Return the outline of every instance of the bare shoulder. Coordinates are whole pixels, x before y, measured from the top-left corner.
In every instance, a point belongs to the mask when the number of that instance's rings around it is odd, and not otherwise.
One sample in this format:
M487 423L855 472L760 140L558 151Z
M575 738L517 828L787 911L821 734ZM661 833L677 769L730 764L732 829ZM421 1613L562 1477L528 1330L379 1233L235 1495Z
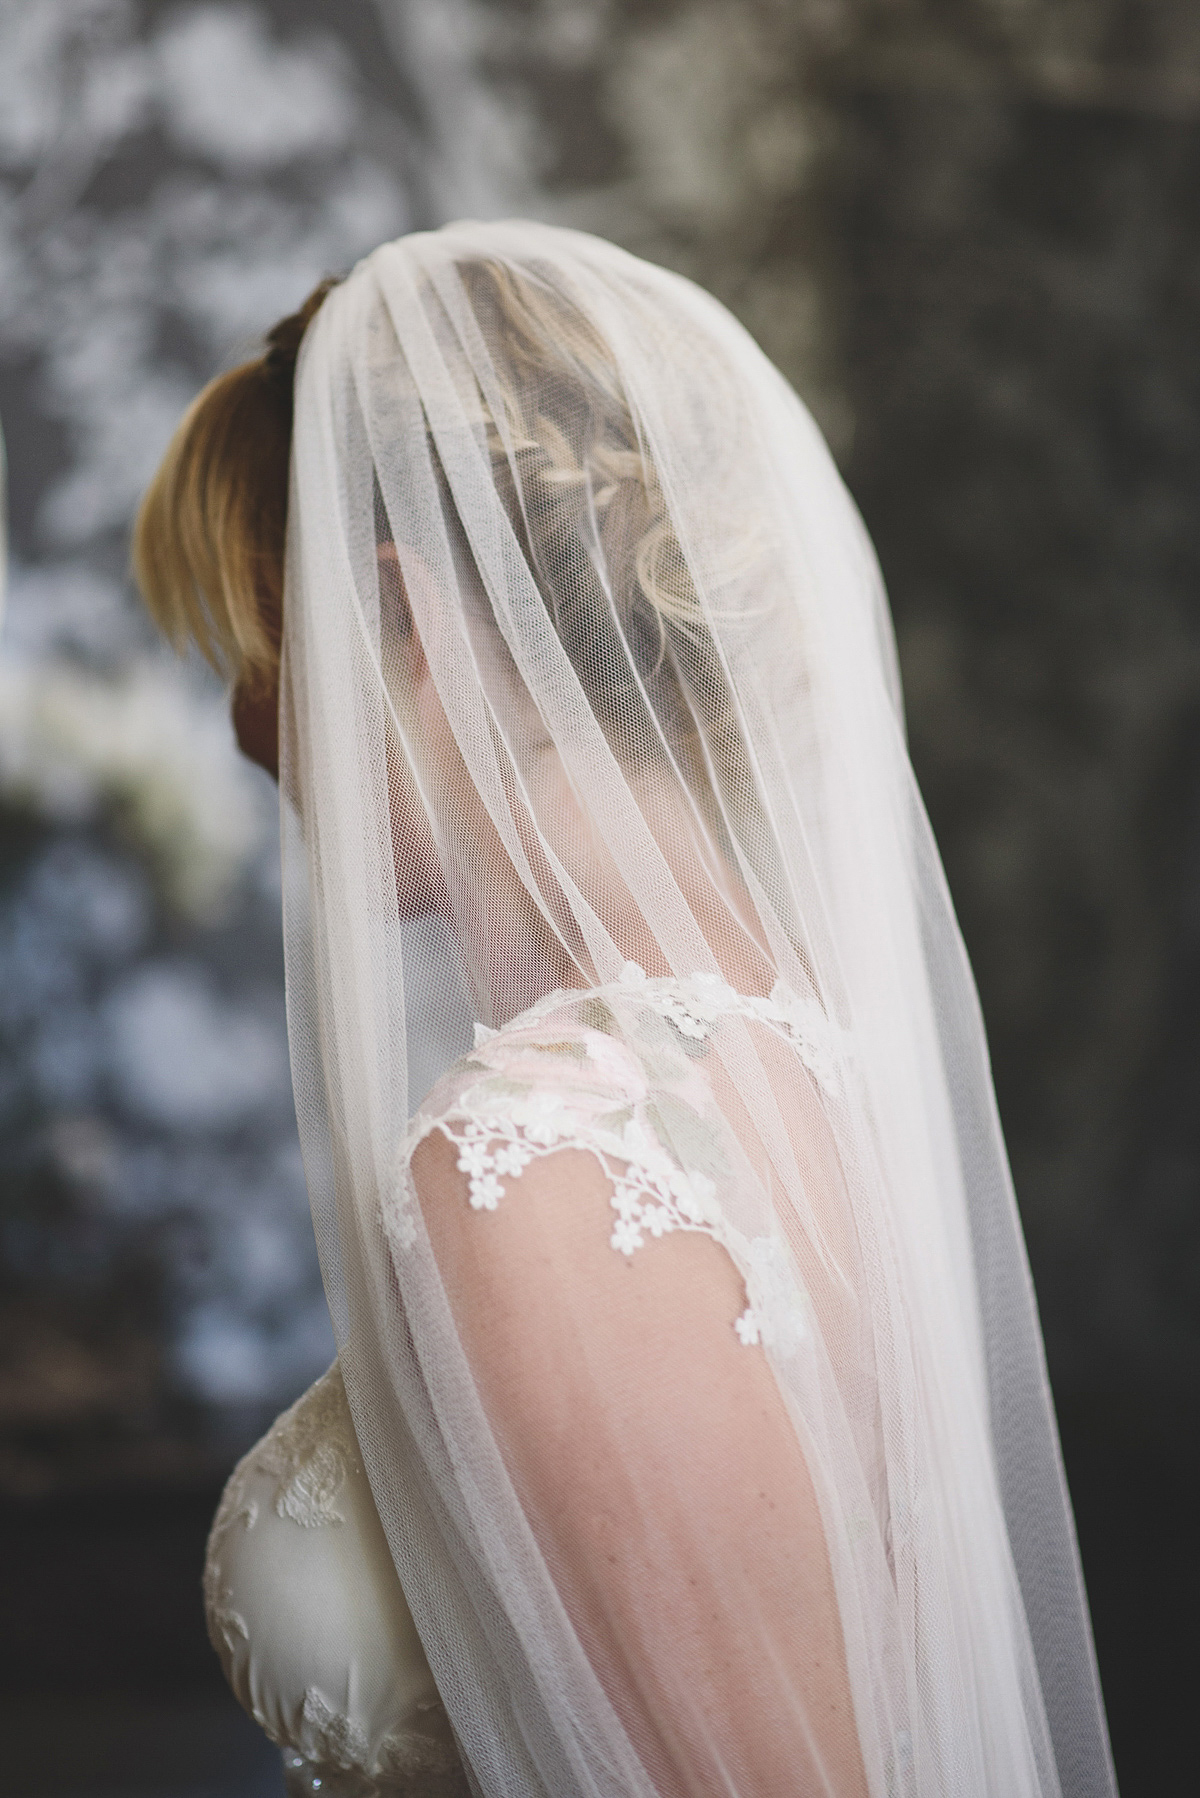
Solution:
M463 1168L463 1144L435 1126L417 1145L410 1164L414 1189L439 1260L487 1257L496 1273L500 1272L497 1259L510 1249L527 1256L532 1245L540 1243L544 1253L553 1244L564 1250L572 1239L580 1249L597 1235L605 1246L611 1226L612 1180L596 1156L583 1148L564 1144L537 1156L504 1181L502 1193L491 1206L472 1202L470 1164Z

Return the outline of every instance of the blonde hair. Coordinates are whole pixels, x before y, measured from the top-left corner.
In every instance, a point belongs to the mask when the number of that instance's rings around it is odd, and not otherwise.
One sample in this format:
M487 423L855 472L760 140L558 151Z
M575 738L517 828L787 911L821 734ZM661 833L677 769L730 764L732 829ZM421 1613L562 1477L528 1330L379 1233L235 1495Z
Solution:
M335 280L319 283L299 310L267 333L265 353L216 378L199 394L180 423L139 509L133 536L133 571L149 612L170 642L181 651L193 642L219 674L252 687L269 687L277 675L282 621L282 587L295 367L300 341ZM502 417L486 423L502 487L510 452L524 463L524 479L541 498L542 527L572 528L572 494L594 483L593 502L600 512L624 513L631 540L631 593L647 606L659 632L671 629L704 644L709 633L652 464L647 457L609 350L580 309L544 287L535 275L487 258L472 259L459 267L477 305L492 312L510 364L507 377L496 371ZM584 472L556 426L527 402L546 378L557 378L590 397L599 424ZM753 528L745 520L731 542L730 577L741 586L758 557Z
M268 332L264 353L214 379L199 394L182 419L139 508L133 535L133 570L145 604L167 639L181 652L192 642L219 673L233 681L269 688L277 673L280 641L283 568L295 366L301 338L335 281L329 278L318 285L299 309Z
M597 513L622 512L633 542L630 572L637 593L664 627L706 638L709 630L654 465L633 414L610 347L580 307L540 282L534 271L518 270L496 259L480 257L458 267L476 305L494 310L496 336L505 346L507 368L490 370L501 418L487 420L493 462L535 454L539 458L523 470L525 482L549 495L569 497L571 490L590 488L590 503ZM590 401L596 422L583 467L558 426L538 411L538 394L555 375ZM755 518L730 521L723 573L726 586L744 588L762 561L762 543ZM735 610L714 614L728 620L750 616L743 593L739 593Z

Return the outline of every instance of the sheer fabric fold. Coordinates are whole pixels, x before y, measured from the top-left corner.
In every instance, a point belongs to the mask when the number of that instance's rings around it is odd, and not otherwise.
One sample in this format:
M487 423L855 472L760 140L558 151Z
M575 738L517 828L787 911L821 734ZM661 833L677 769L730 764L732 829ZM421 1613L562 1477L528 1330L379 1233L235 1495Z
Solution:
M487 1798L827 1794L843 1798L1098 1798L1114 1789L1041 1345L971 977L907 756L887 604L865 532L803 405L732 318L690 283L578 233L512 222L454 226L382 246L328 297L307 335L298 368L286 583L282 747L289 1021L301 1138L346 1390L378 1511L472 1783Z

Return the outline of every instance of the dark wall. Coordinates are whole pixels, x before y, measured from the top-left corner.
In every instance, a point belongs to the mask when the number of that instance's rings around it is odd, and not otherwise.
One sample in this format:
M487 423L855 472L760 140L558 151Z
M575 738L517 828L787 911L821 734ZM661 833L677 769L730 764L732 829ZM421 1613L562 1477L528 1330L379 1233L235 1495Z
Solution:
M1099 105L873 90L845 96L846 155L836 205L846 270L845 365L858 428L847 468L889 581L901 649L913 752L982 992L998 1092L1037 1284L1088 1572L1118 1761L1127 1793L1170 1789L1182 1775L1184 1744L1171 1720L1185 1693L1196 1580L1187 1498L1198 1469L1184 1420L1195 1415L1200 1337L1200 1010L1200 729L1200 512L1200 247L1193 210L1200 177L1200 128L1192 121Z
M1200 1360L1200 1307L1188 1175L1196 1179L1195 1024L1198 674L1200 670L1200 331L1200 242L1188 211L1200 184L1200 126L1102 109L872 93L848 102L853 160L843 198L848 282L846 364L859 427L847 469L889 578L904 667L914 754L985 999L998 1089L1044 1306L1051 1359L1062 1390L1131 1383L1194 1388Z

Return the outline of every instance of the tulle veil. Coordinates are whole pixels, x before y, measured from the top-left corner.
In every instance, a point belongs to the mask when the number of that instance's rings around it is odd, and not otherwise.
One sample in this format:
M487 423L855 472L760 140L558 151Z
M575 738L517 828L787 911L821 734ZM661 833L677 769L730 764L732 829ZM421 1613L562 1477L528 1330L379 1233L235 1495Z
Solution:
M798 1792L863 1790L875 1798L1097 1798L1115 1790L1038 1326L972 979L906 749L891 625L871 545L816 428L793 391L724 308L687 281L578 232L515 222L458 225L385 244L329 295L307 335L297 375L281 711L288 1009L296 1099L319 1246L348 1397L380 1515L473 1784L480 1793L565 1798L709 1791L765 1798L750 1739L794 1733ZM648 1065L637 1018L658 1007L724 1121L715 1203L761 1328L736 1350L761 1370L815 1495L851 1706L838 1724L859 1771L839 1784L829 1730L791 1656L809 1622L770 1618L773 1568L789 1550L747 1515L731 1535L694 1422L720 1395L687 1393L685 1430L660 1391L684 1391L697 1341L610 1339L596 1323L577 1403L596 1419L647 1541L660 1480L639 1458L653 1439L694 1522L678 1571L748 1619L728 1708L700 1662L718 1649L629 1626L620 1673L595 1648L586 1604L532 1499L431 1209L455 1199L421 1191L413 1153L449 1065L552 994L609 994L603 1029ZM696 1151L665 1097L656 1114L663 1147L686 1176ZM638 1723L639 1655L659 1678L655 1726ZM669 1236L644 1251L688 1280L684 1250ZM631 1407L652 1390L662 1426L645 1438ZM654 1591L670 1591L672 1542L657 1542ZM702 1736L709 1747L684 1772L669 1743ZM703 1044L679 1030L699 1006Z

